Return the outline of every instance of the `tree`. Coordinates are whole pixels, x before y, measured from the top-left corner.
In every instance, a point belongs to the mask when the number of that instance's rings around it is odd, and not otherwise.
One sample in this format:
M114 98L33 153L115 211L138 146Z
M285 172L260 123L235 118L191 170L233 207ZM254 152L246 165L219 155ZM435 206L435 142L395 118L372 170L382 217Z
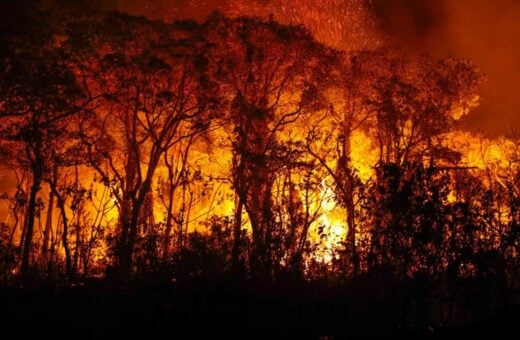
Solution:
M380 162L394 163L399 165L427 160L433 165L436 159L443 160L443 143L439 137L453 129L454 123L467 113L470 108L476 105L478 99L477 92L483 77L471 62L455 59L435 60L426 56L413 59L409 59L397 50L381 50L374 53L363 52L356 56L358 67L370 74L371 90L364 103L376 113L372 128L372 134L378 146Z
M7 17L1 22L6 25L4 39L10 48L2 55L4 65L2 79L2 101L0 107L0 138L5 148L18 163L30 171L32 176L25 221L22 260L22 273L27 274L30 264L35 217L38 213L38 197L43 178L49 170L50 152L69 127L72 118L81 112L90 98L82 90L76 81L75 75L70 63L71 59L58 37L60 32L46 14L46 8L37 2L26 7L23 15L8 1L6 12ZM22 19L12 27L9 26L13 18ZM16 25L23 25L23 29L18 30Z
M346 243L348 248L346 250L354 274L358 272L359 266L356 245L356 194L361 183L352 162L352 138L354 133L361 130L366 130L375 113L373 109L366 104L370 91L370 87L372 79L370 74L361 68L354 52L354 56L342 55L331 65L329 75L331 79L323 90L326 94L326 100L329 104L328 109L316 118L308 123L305 139L306 149L321 165L332 180L336 198L345 209L347 226Z
M90 152L90 164L102 177L118 204L120 225L118 241L117 264L123 279L130 275L135 244L138 234L138 226L145 202L151 198L154 175L163 155L177 144L201 134L211 125L210 113L215 106L212 85L205 75L207 63L201 51L202 42L190 28L175 29L120 15L112 15L105 19L104 24L111 26L112 32L107 34L104 26L90 38L91 51L100 51L99 55L95 53L82 65L90 90L103 96L95 115L83 127L83 140ZM101 126L95 121L102 121Z
M264 22L257 18L247 18L229 19L215 13L204 25L208 39L218 47L212 50L211 57L215 79L220 85L223 92L223 97L229 99L225 122L231 126L233 161L233 185L238 198L235 216L240 216L242 205L247 212L253 233L253 246L251 260L251 268L253 275L265 278L270 278L273 261L271 257L273 232L275 227L273 217L272 188L276 175L276 171L282 166L283 160L277 152L279 148L278 135L311 107L316 98L315 86L313 75L331 52L314 41L307 31L301 28L280 25L273 21ZM235 230L235 236L241 235L239 230Z

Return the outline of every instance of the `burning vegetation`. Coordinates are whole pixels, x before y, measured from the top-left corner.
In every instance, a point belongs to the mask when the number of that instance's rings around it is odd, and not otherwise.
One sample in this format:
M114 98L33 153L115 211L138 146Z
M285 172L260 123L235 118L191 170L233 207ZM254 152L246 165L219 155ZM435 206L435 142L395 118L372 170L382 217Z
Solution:
M0 279L9 283L17 279L72 280L106 277L120 283L137 278L159 278L165 281L232 279L266 283L282 281L344 283L370 277L376 282L400 282L424 278L433 281L496 279L504 291L514 292L518 289L520 141L516 133L495 140L458 130L458 122L479 104L479 88L485 78L471 61L410 55L395 47L384 45L369 32L376 28L359 24L368 16L359 2L332 1L323 12L314 0L291 7L283 0L279 12L269 18L229 16L215 12L203 21L154 21L115 12L104 12L88 3L55 5L50 2L21 6L9 1L1 5L0 150L3 192L0 202ZM343 34L350 27L336 26L330 35L314 37L306 26L291 26L302 12L313 33L329 12L354 11L355 37ZM453 315L433 315L436 323L450 322Z

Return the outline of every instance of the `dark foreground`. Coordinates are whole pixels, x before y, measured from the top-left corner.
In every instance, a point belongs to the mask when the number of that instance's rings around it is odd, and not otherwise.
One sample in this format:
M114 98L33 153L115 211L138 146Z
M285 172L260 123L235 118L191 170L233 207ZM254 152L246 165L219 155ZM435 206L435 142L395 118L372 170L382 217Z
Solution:
M2 334L74 339L81 338L168 338L172 339L185 338L259 338L340 339L364 336L409 336L432 337L510 334L520 335L520 306L506 296L478 282L465 282L444 295L455 294L452 298L442 298L443 290L434 287L437 283L408 283L404 285L372 285L361 282L348 287L332 288L316 284L281 284L269 287L243 283L224 282L208 284L197 282L178 284L139 283L124 287L99 281L78 284L42 285L32 286L11 285L0 288L1 313L0 322Z

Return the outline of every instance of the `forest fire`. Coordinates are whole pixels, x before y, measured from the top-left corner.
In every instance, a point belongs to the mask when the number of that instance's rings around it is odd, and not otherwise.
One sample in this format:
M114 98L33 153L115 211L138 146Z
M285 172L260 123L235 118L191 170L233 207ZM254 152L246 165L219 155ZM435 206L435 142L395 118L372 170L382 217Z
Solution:
M386 36L377 10L384 2L361 0L282 0L276 7L270 2L189 1L175 7L170 1L101 2L93 1L28 1L23 7L10 0L0 6L2 76L0 82L0 283L17 287L37 283L83 286L95 279L109 287L127 288L132 284L164 284L175 289L223 285L260 287L271 293L290 286L319 293L317 300L327 302L333 292L353 306L347 314L352 325L366 311L357 296L374 296L372 313L380 320L390 314L389 329L428 330L439 327L457 327L482 315L460 316L468 310L459 294L491 294L486 299L518 299L520 230L520 135L513 130L499 137L469 132L464 124L483 101L482 89L487 78L472 60L454 57L434 57L395 46ZM477 288L466 290L454 282L464 282ZM310 307L312 318L321 312Z

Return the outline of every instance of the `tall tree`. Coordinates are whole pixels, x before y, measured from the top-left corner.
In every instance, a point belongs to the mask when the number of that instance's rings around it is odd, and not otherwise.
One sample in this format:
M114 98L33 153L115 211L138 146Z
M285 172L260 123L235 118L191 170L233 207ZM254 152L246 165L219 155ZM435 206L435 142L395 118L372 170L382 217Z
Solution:
M450 59L438 60L425 56L409 58L400 51L393 49L385 49L375 52L362 52L356 56L358 67L369 73L370 88L364 103L375 112L372 128L372 134L378 146L380 162L402 165L408 163L428 161L432 164L437 160L446 160L446 154L442 154L443 146L441 136L454 128L456 122L467 113L469 109L477 104L478 98L477 92L482 81L483 77L471 62L464 60Z
M313 75L330 51L314 41L307 31L298 27L283 26L273 21L264 22L257 18L247 18L229 19L215 13L204 25L208 39L219 47L212 51L211 57L216 81L220 84L225 98L229 98L229 108L225 119L232 127L232 150L234 159L233 184L238 197L238 208L243 205L248 215L253 234L253 247L251 259L251 269L253 274L267 278L271 276L272 259L270 255L274 226L272 200L272 186L281 160L278 153L278 135L308 110L316 96ZM235 231L236 236L241 233Z
M32 249L35 215L37 215L37 197L44 176L49 170L50 153L54 144L67 130L73 117L82 111L89 99L78 84L70 62L71 60L59 37L62 32L54 23L46 8L38 2L31 3L22 9L20 5L8 1L2 11L2 27L4 43L9 46L2 55L3 60L2 77L0 115L0 138L5 147L20 164L30 170L32 176L26 215L22 257L22 271L25 275L29 268ZM14 17L17 22L12 23Z
M96 120L105 122L101 125L91 120L91 126L85 125L83 138L90 151L92 165L111 189L119 209L120 231L118 240L117 263L120 275L125 278L130 275L135 244L138 234L138 226L145 202L151 198L151 189L155 173L165 152L177 144L200 134L208 128L211 121L208 114L214 107L211 83L206 76L206 60L201 52L204 41L199 38L192 26L171 27L115 14L109 16L103 21L101 29L89 38L90 51L94 53L84 64L83 69L90 91L104 95L96 112Z

